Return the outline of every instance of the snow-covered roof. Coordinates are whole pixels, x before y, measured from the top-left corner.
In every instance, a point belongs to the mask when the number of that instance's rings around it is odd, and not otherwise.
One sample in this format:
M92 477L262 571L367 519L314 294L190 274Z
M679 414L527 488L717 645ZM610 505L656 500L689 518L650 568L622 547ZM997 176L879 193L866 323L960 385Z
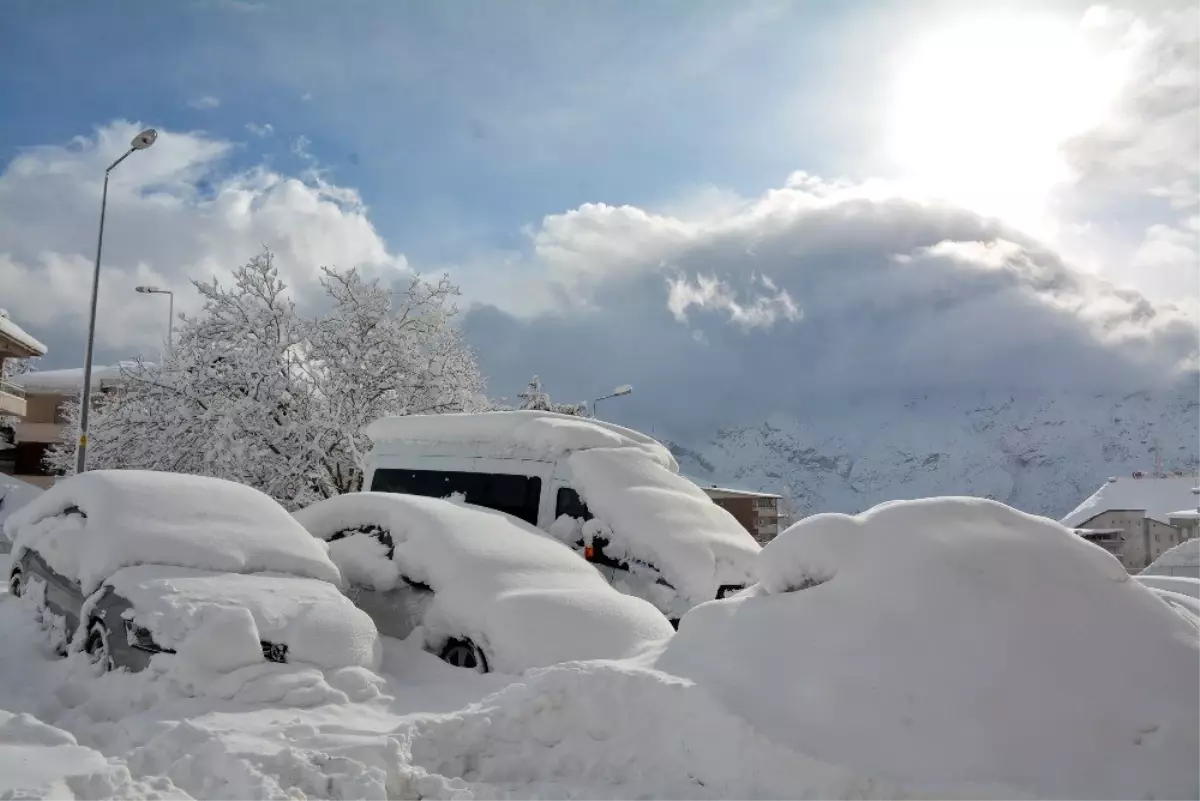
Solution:
M1169 518L1194 519L1200 519L1200 510L1194 508L1173 512L1168 515Z
M346 529L368 525L386 527L395 546L392 560L378 540L366 534L354 534L329 543L330 554L348 582L379 590L392 589L404 577L429 584L436 594L423 622L427 629L437 628L449 636L468 636L484 648L495 669L512 672L568 661L629 656L674 633L668 621L648 602L617 592L588 562L546 533L504 513L459 502L413 495L361 492L332 497L295 512L294 517L316 537L325 540Z
M1194 476L1145 477L1141 478L1128 477L1111 479L1099 488L1096 492L1060 521L1063 525L1073 528L1083 527L1088 521L1105 512L1117 510L1132 511L1143 511L1147 517L1167 524L1171 511L1195 505L1195 497L1192 490L1198 480Z
M777 499L781 497L780 495L771 493L749 490L720 487L714 485L708 486L700 485L704 492L712 497L735 497L758 498L773 498Z
M340 573L328 557L325 547L311 537L277 502L253 488L217 478L138 470L98 470L72 476L60 481L9 516L4 525L4 533L14 545L13 552L29 548L37 551L60 575L79 580L87 594L121 568L144 564L172 566L240 573L270 571L341 583ZM86 518L62 514L72 507L82 510Z
M26 332L9 317L6 310L0 308L0 334L12 340L35 356L45 356L48 347Z
M478 413L458 413L434 415L412 415L380 418L367 426L366 433L376 444L394 442L475 446L481 454L519 452L541 457L552 458L583 450L625 447L639 449L673 472L678 472L678 464L667 448L647 435L613 424L588 418L542 411L519 410Z
M36 371L22 374L9 379L11 383L25 390L26 394L68 394L81 390L84 382L84 367L54 370ZM137 363L125 361L112 366L92 365L92 388L98 388L103 383L120 380L124 370L133 368Z
M1194 537L1162 553L1151 565L1146 568L1145 572L1152 573L1162 568L1200 567L1200 539Z
M654 667L692 680L773 740L805 755L844 766L857 774L913 780L938 776L1006 788L987 797L1084 798L1195 797L1197 782L1198 639L1196 626L1127 574L1117 560L1051 521L981 499L934 498L885 503L861 515L818 514L795 524L765 547L755 565L762 583L734 596L689 610Z

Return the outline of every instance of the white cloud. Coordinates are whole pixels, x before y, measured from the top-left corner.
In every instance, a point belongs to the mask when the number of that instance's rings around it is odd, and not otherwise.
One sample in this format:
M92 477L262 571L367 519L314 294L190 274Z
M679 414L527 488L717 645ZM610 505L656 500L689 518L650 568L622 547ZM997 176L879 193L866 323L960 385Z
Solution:
M221 102L218 97L211 95L205 95L191 99L186 104L194 109L203 110L209 110L214 109L220 106Z
M251 122L245 126L248 131L258 137L263 138L270 136L274 133L274 128L270 123L258 124Z
M687 310L692 307L726 312L732 322L745 330L758 328L769 329L778 321L795 321L801 318L801 311L786 290L778 290L769 279L763 278L762 283L772 294L757 294L748 304L738 301L736 292L725 282L713 276L697 276L693 279L682 275L668 280L667 307L678 321L687 322Z
M371 224L358 193L311 175L306 181L261 167L239 172L226 172L223 161L233 144L201 134L162 130L154 148L131 156L112 173L109 190L97 337L102 359L127 356L139 350L153 354L165 331L164 310L132 291L137 284L156 284L176 291L176 310L193 311L195 298L187 279L218 276L267 245L277 253L282 275L302 300L312 290L320 264L362 265L383 276L408 270L403 256L392 253ZM53 365L81 362L103 171L140 127L131 122L115 122L68 144L31 148L19 154L0 173L0 296L18 321L50 345Z

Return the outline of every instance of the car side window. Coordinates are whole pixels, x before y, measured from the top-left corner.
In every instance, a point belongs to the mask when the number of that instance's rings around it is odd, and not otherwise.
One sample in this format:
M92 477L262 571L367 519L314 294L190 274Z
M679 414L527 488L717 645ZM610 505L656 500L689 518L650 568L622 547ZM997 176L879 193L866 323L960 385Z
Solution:
M467 502L506 513L537 526L542 481L535 476L459 471L440 471L397 469L380 469L375 472L370 490L378 492L390 492L442 498L461 493Z
M593 519L592 513L574 489L567 487L562 487L557 490L556 498L555 519L565 515L573 518L585 520Z

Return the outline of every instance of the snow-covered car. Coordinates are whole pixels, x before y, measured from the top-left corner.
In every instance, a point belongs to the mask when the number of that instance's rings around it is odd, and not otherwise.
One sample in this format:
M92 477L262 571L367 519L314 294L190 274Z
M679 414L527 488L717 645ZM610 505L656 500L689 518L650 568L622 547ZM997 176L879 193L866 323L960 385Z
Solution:
M371 616L381 634L406 639L420 625L425 648L453 665L483 672L490 670L511 673L568 661L630 657L673 635L673 627L655 607L643 600L615 591L595 569L564 544L532 526L503 513L464 503L411 495L365 492L332 497L293 514L315 537L328 542L330 556L342 572L349 597Z
M146 471L99 470L66 478L15 512L5 521L4 532L13 545L9 587L13 596L29 595L55 636L59 649L82 649L106 668L144 669L156 654L192 653L206 665L232 669L256 662L303 663L326 669L354 666L376 668L382 650L374 624L340 592L341 576L326 549L271 498L249 487L219 479Z
M591 419L540 411L511 411L474 414L413 415L378 419L366 429L374 444L368 457L365 487L373 491L444 497L460 494L470 503L499 510L541 528L579 551L619 590L649 600L674 622L691 606L743 589L751 580L752 563L762 547L733 516L680 474L675 458L663 444L637 431Z
M886 503L860 515L822 514L803 519L765 546L755 569L759 582L736 596L692 608L654 665L664 671L693 680L771 739L804 754L880 779L931 785L919 794L941 795L950 786L976 785L987 798L1196 798L1200 792L1196 755L1200 752L1200 633L1193 615L1169 605L1132 577L1113 556L1052 520L1023 513L996 502L973 498L933 498ZM946 797L972 797L976 791L951 790Z

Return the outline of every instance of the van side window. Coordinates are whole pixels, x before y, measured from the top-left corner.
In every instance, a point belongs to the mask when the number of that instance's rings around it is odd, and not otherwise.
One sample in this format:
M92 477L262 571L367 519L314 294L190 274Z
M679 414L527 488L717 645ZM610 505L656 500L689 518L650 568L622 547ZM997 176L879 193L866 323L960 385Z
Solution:
M418 495L430 497L444 498L456 493L463 493L466 502L503 512L536 526L541 492L541 478L529 476L467 472L394 469L380 469L375 472L370 491Z
M555 520L564 515L574 518L586 520L592 519L593 515L574 489L563 487L557 490Z

